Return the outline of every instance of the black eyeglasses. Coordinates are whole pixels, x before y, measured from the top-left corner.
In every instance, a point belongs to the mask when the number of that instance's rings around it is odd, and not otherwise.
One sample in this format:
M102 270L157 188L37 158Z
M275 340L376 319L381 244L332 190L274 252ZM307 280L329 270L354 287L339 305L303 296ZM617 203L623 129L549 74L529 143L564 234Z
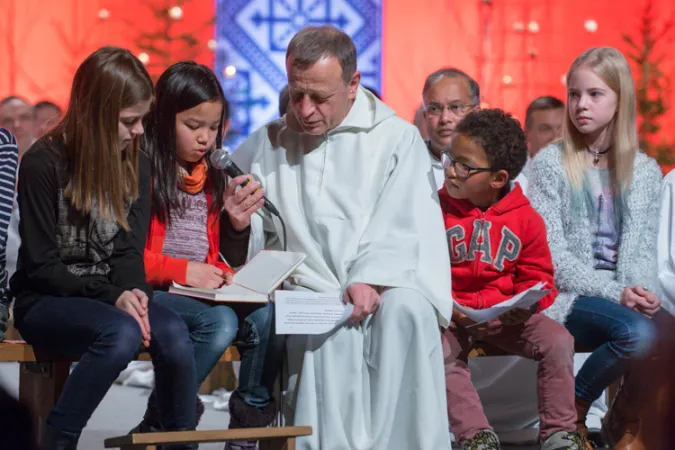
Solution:
M481 172L491 172L494 170L491 168L483 168L473 167L461 162L457 161L451 157L449 153L445 152L441 152L441 160L444 170L448 170L452 166L455 173L458 178L462 179L466 179L470 177L472 173Z

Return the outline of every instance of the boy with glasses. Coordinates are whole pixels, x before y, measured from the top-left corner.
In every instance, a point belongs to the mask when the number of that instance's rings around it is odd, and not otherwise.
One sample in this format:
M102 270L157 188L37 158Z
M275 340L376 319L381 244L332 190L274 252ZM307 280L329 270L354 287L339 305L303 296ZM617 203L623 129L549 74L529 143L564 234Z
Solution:
M440 154L445 173L445 184L439 193L450 253L454 300L463 306L476 309L488 308L504 301L540 282L546 282L551 292L530 309L514 309L487 324L478 325L455 309L450 327L442 332L446 377L447 406L451 429L463 450L492 450L500 448L499 440L489 424L472 381L468 365L468 353L473 342L481 339L509 353L538 361L537 385L540 421L540 449L545 450L575 450L585 448L583 440L575 431L576 414L574 404L573 339L562 325L539 313L552 304L556 296L552 261L543 220L531 206L519 185L510 182L521 172L527 157L527 147L524 134L517 120L497 109L472 111L456 125L449 147Z

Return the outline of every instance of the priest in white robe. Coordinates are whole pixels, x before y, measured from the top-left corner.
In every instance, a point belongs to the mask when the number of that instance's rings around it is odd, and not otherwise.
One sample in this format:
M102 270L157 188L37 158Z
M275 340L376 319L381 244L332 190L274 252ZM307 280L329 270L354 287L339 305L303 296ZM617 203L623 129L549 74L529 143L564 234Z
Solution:
M288 424L313 426L313 435L299 440L299 450L373 450L450 449L442 354L439 326L448 326L452 308L449 259L442 220L428 156L419 132L361 86L354 45L347 35L332 27L308 27L298 33L290 42L286 57L290 98L288 114L253 133L234 154L235 162L250 161L250 167L243 167L262 183L266 196L279 209L287 227L287 250L307 253L307 259L289 281L293 288L324 292L342 291L354 305L353 324L323 336L294 335L287 339L289 378L284 407ZM282 249L283 234L279 220L262 213L268 248Z

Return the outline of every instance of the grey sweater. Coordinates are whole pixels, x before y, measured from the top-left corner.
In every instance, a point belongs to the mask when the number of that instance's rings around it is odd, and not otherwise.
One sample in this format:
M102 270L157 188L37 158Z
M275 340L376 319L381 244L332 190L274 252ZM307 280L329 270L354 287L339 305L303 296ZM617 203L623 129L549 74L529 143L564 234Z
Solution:
M560 322L564 322L577 296L591 296L604 298L618 302L624 287L638 285L656 291L658 285L657 278L656 243L658 229L660 188L662 176L660 168L653 159L640 152L635 157L633 179L626 198L626 210L622 212L617 268L613 280L606 276L607 271L595 271L594 266L590 220L585 209L581 214L573 214L571 208L572 189L562 164L562 150L560 144L552 144L541 151L534 159L528 195L533 206L544 219L555 270L555 282L559 293L554 303L543 313Z

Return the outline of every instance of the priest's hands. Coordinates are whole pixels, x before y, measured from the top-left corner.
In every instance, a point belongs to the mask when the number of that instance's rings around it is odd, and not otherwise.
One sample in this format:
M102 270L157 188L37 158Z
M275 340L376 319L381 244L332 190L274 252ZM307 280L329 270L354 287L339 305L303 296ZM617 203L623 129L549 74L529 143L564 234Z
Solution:
M260 182L254 180L237 191L237 188L250 178L250 175L241 175L231 180L226 189L223 195L224 208L227 212L230 218L231 223L235 230L242 231L250 225L251 221L251 215L264 205L264 191L260 187Z
M363 283L354 283L347 288L346 296L346 300L354 305L354 309L349 319L350 322L355 323L364 319L369 315L375 313L379 307L381 298L379 293L373 286Z

